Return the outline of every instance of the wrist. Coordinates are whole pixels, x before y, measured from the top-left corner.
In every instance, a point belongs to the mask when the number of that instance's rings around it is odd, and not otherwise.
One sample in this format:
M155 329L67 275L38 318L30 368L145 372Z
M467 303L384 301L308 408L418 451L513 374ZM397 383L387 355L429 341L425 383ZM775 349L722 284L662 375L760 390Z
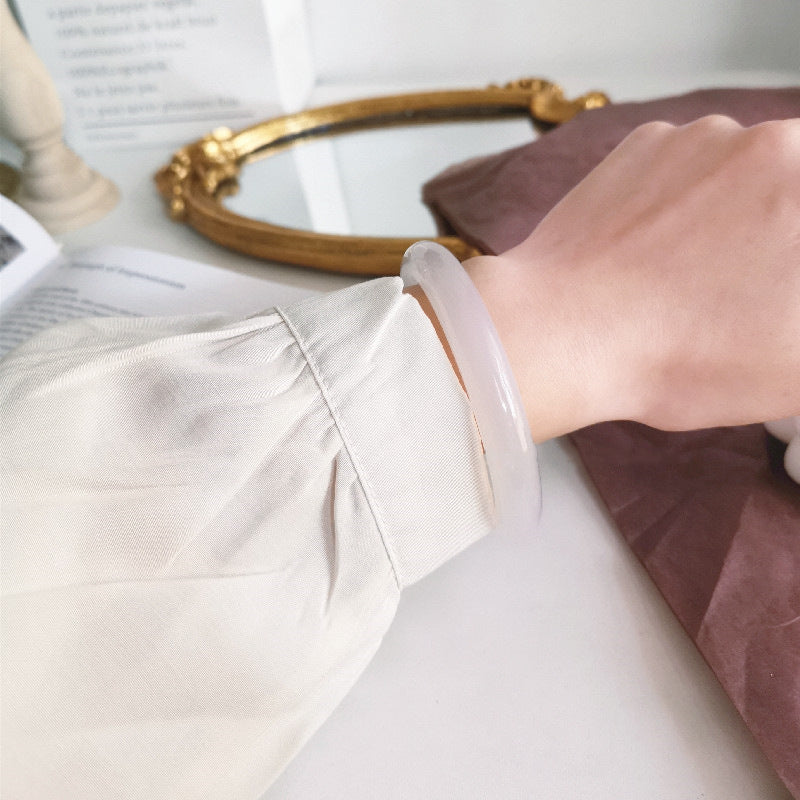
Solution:
M519 257L512 251L501 256L480 256L464 262L464 267L480 293L494 322L519 386L533 439L540 442L600 421L635 417L631 382L626 380L627 367L619 357L612 324L598 313L598 302L571 287L565 270L552 269Z
M465 391L464 383L451 347L443 330L441 323L425 293L419 285L416 284L404 287L404 293L408 294L414 297L431 323L447 356L452 368L462 387Z

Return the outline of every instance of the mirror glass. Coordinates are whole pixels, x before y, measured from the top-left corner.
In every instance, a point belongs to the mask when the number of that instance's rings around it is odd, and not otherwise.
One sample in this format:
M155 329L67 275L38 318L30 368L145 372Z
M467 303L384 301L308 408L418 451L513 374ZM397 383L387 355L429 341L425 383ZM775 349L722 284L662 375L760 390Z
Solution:
M322 233L352 234L362 236L433 236L436 232L434 220L421 200L421 185L451 165L477 156L488 155L529 142L538 135L528 117L522 115L495 120L452 122L359 131L328 138L312 139L272 156L247 164L239 175L239 192L224 199L224 206L237 214L283 226L307 229Z

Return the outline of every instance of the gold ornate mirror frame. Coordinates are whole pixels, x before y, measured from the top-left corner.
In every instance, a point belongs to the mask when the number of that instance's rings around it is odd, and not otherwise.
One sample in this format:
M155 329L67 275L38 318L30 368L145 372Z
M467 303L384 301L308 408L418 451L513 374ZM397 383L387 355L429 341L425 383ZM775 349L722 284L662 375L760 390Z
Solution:
M418 238L335 235L285 227L244 217L225 208L221 199L238 190L237 176L244 165L275 154L308 139L374 128L459 120L488 119L511 115L528 114L536 127L542 131L566 121L582 110L599 107L609 102L604 93L592 92L568 101L559 86L544 79L526 78L502 86L382 96L320 107L270 119L236 132L223 127L177 151L169 164L160 169L154 179L173 219L186 223L216 243L252 256L336 272L374 276L398 274L402 253ZM455 236L435 238L462 260L479 252Z

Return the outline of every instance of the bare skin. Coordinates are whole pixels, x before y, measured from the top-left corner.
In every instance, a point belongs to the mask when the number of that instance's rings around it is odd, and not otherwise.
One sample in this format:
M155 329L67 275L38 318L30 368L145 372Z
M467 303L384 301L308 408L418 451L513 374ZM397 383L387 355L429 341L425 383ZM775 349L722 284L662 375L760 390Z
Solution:
M718 115L681 127L655 122L635 130L602 164L560 202L524 242L500 256L471 259L464 264L488 306L519 382L534 439L539 441L606 419L634 419L668 431L753 422L800 414L800 120L773 122L746 129Z

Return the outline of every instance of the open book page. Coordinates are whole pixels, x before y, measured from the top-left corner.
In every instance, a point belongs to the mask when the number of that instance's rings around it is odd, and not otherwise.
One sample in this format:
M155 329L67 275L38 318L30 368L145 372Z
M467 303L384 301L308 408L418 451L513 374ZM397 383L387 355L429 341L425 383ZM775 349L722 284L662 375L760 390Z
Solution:
M7 308L16 298L24 287L30 284L49 267L55 265L60 248L41 225L18 206L0 195L0 310Z
M107 246L81 252L61 261L43 280L36 282L31 290L23 293L0 317L0 357L42 329L69 319L94 316L170 316L218 311L237 316L247 316L281 304L291 303L311 294L311 290L292 287L180 258L134 248Z

